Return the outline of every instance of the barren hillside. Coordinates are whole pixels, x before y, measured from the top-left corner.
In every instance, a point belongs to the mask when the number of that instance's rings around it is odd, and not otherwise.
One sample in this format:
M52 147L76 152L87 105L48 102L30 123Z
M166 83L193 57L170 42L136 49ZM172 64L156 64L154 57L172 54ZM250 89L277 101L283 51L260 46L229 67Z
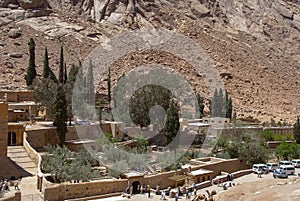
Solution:
M125 30L133 30L154 27L161 27L184 34L197 42L213 60L219 71L226 89L233 98L233 102L239 118L252 119L258 119L262 121L268 121L272 118L283 121L294 121L300 110L300 84L298 79L300 72L300 0L281 0L277 1L257 0L239 0L235 1L227 0L0 0L0 53L1 57L0 64L1 77L0 86L3 89L25 88L24 74L28 63L28 41L31 36L36 40L36 61L38 73L42 71L44 47L48 47L51 68L57 71L59 58L59 46L64 45L67 64L76 63L78 59L84 59L92 49L103 41L112 37ZM156 63L170 66L182 74L207 98L209 96L203 87L203 81L201 75L197 75L190 64L165 52L142 51L132 53L116 61L112 67L112 72L114 84L121 74L141 64ZM104 83L98 90L106 90Z

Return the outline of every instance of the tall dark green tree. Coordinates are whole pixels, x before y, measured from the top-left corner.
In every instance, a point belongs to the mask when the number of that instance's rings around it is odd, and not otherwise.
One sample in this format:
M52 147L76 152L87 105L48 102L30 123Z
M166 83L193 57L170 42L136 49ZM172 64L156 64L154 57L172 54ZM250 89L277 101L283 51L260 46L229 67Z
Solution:
M56 128L59 139L59 144L62 148L63 146L65 141L67 130L67 123L66 125L67 119L67 102L64 90L62 86L63 85L59 85L57 89L57 91L54 103L54 111L55 113L53 125L57 127Z
M49 63L48 54L47 47L45 47L44 59L43 74L43 78L48 78L50 75L50 70Z
M41 110L46 109L46 114L47 114L46 118L49 119L53 119L54 116L53 103L55 99L55 96L57 88L57 83L55 83L52 79L48 78L44 78L41 80L37 80L33 92L33 96L36 103L39 103L40 107Z
M108 97L108 102L110 105L111 99L111 70L109 66L108 71L108 79L107 83L108 87L107 85L108 91L108 95L107 93Z
M233 111L232 106L232 100L230 96L227 104L228 106L227 107L226 114L226 118L232 119L232 112L233 114L232 109Z
M64 69L64 84L66 84L68 78L67 73L67 66L65 62Z
M178 131L180 127L179 118L179 113L178 115L179 108L178 104L175 100L171 100L170 103L169 107L167 111L167 118L164 129L164 133L166 138L166 144L168 144L173 141L174 137L176 136Z
M87 81L86 79L87 83L86 85L87 89L87 103L91 105L94 105L95 95L94 89L94 85L93 68L92 62L90 59L89 66L87 72Z
M229 97L227 92L226 90L224 95L222 88L221 90L220 88L218 92L217 88L214 93L214 95L211 101L211 106L212 104L211 111L211 116L214 117L221 117L232 118L232 101L231 97Z
M293 129L294 138L299 145L300 141L300 120L298 116L297 119L297 120L295 124L294 125L294 131Z
M74 64L72 64L70 68L70 70L68 74L67 84L68 83L70 83L73 87L76 80L77 75L79 71L79 66L77 66Z
M204 106L205 108L204 102L204 98L199 95L201 94L197 94L198 108L200 116L200 118L202 118L204 113Z
M49 61L47 48L45 48L44 59L43 74L43 78L49 78L56 83L58 83L58 81L55 75L49 66Z
M76 81L74 84L74 88L72 98L72 105L74 106L72 110L75 113L73 114L77 116L81 119L85 119L86 114L85 99L84 99L86 96L86 81L82 66L80 60L79 62L78 72L76 75ZM70 74L69 76L69 80L73 80L73 77L72 79Z
M64 82L64 57L63 50L63 46L61 46L60 55L59 70L59 74L58 79L59 83L63 84Z
M67 87L66 94L67 101L68 107L67 109L68 113L69 125L71 125L71 121L73 116L72 107L72 102L73 90L76 79L77 73L78 75L79 67L73 64L72 64L70 68L70 70L68 74L68 78L66 84L66 89Z
M37 73L36 73L35 56L35 43L33 38L30 38L30 40L28 44L29 46L29 54L30 58L29 59L29 63L25 76L26 84L27 86L31 86L35 78Z

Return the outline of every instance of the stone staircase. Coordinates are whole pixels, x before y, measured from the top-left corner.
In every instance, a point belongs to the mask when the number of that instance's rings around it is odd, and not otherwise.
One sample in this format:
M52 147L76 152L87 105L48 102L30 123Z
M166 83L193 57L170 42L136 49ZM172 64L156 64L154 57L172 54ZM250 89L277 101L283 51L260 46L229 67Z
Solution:
M41 201L43 200L42 195L37 189L37 166L29 157L26 151L23 146L9 146L7 155L14 164L17 170L21 173L22 177L21 183L20 183L19 187L21 191L22 199L22 201L33 200L37 201Z
M23 177L32 176L37 174L37 166L29 157L26 151L23 146L8 146L7 155L15 164L15 166L20 172L22 176Z

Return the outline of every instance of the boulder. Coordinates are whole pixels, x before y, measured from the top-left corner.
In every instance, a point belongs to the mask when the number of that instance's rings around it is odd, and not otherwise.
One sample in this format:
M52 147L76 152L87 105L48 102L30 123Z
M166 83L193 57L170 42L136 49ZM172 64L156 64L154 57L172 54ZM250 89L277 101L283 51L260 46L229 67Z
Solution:
M8 56L12 58L21 58L24 56L22 54L18 53L10 53Z
M13 38L17 38L21 36L21 30L19 29L11 29L8 33L8 37Z
M24 9L29 9L44 8L48 7L48 3L47 0L18 0L19 5Z
M19 6L16 4L8 4L8 6L7 7L11 9L17 9Z
M0 7L6 7L10 4L14 4L17 5L18 4L18 0L0 0Z
M7 67L8 68L14 68L14 64L10 62L6 62L5 64Z

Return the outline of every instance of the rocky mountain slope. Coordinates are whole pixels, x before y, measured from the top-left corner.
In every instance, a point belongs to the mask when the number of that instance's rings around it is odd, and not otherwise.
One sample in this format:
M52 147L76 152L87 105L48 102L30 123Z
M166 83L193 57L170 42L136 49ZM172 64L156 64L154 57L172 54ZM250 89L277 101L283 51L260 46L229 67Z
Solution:
M1 88L25 88L24 74L28 61L28 48L27 44L30 37L34 38L36 42L36 60L38 73L42 71L43 50L46 45L50 56L51 68L57 71L59 58L59 45L64 45L66 52L66 61L70 64L80 59L84 59L93 48L103 41L112 37L125 30L133 30L154 27L161 27L184 34L197 42L213 60L220 73L223 83L231 96L239 118L269 121L272 117L278 121L294 121L300 110L300 85L299 81L300 67L300 0L279 0L275 1L261 0L239 0L235 1L227 0L0 0L0 56ZM116 61L112 67L112 76L114 84L119 76L138 65L149 63L157 63L170 66L185 76L204 97L209 98L202 79L188 63L165 52L142 51L132 53ZM106 90L104 83L97 89Z

